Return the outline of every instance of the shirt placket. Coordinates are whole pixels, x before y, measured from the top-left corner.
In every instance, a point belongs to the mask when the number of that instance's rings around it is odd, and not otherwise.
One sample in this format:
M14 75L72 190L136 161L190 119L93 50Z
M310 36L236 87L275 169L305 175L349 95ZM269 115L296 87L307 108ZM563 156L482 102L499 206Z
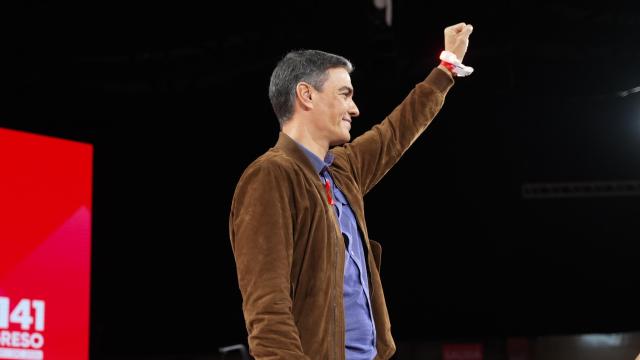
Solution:
M371 300L369 294L368 282L363 277L364 272L367 269L363 269L363 264L358 260L358 256L364 257L363 249L356 255L354 246L356 246L350 237L347 234L348 242L347 246L345 249L346 256L354 262L358 270L358 276L367 302L370 319L373 321L373 315L371 305ZM331 196L338 215L338 220L342 225L342 221L341 217L347 204L344 204L340 198L335 195L334 185L331 181L327 169L324 172L324 179L330 186ZM357 224L353 222L350 222L351 232L358 231ZM375 327L372 327L372 331L375 339Z

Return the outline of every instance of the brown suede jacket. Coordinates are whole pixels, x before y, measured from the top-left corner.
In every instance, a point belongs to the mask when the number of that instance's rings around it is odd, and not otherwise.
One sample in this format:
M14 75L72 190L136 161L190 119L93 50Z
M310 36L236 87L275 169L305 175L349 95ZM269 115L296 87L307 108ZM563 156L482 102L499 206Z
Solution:
M247 167L237 185L231 208L229 229L236 265L251 353L257 359L296 359L341 360L345 358L345 331L343 301L344 243L335 212L329 204L320 177L295 141L281 132L277 144ZM380 245L369 238L365 219L363 197L386 173L425 129L440 110L447 92L453 84L453 78L436 67L425 80L417 85L400 105L382 122L347 144L331 149L335 157L330 171L337 187L341 189L351 205L361 231L368 264L371 299L377 335L377 359L389 359L396 350L390 330L390 324L380 278Z

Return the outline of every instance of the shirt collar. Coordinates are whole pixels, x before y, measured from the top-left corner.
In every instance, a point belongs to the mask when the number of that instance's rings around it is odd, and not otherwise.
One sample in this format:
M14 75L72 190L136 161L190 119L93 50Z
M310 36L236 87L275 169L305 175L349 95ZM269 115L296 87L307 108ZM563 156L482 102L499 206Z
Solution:
M312 165L318 174L322 174L332 163L334 159L334 155L328 150L324 160L321 159L316 155L308 149L299 143L297 143L298 145L309 159Z

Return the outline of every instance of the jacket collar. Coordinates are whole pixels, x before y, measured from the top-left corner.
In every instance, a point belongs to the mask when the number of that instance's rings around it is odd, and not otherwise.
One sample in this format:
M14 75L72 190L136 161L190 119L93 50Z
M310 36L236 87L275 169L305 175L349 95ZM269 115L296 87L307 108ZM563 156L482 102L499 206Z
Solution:
M278 140L274 148L281 150L288 156L293 159L307 172L316 176L319 176L313 165L307 156L300 147L298 143L286 134L280 131Z

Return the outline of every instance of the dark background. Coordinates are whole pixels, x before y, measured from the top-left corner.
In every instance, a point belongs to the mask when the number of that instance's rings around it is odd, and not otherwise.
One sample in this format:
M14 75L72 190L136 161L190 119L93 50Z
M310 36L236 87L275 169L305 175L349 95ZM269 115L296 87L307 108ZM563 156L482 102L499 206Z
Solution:
M631 191L616 194L591 192L569 197L523 197L523 186L534 184L639 180L640 166L640 93L621 97L619 92L640 86L640 6L634 1L609 1L587 6L580 1L431 2L395 0L391 28L384 23L384 10L377 10L371 1L202 2L102 1L22 2L11 11L0 126L91 143L95 145L91 352L93 359L214 354L218 347L247 341L228 233L228 212L234 187L244 167L276 142L278 126L267 98L269 76L278 59L291 49L315 48L344 55L354 63L355 100L362 111L351 132L356 136L383 119L417 82L421 81L437 63L445 27L463 20L475 26L465 63L477 69L471 77L457 80L435 122L366 199L369 233L384 246L382 275L394 332L397 342L500 336L640 331L636 296L640 198Z

